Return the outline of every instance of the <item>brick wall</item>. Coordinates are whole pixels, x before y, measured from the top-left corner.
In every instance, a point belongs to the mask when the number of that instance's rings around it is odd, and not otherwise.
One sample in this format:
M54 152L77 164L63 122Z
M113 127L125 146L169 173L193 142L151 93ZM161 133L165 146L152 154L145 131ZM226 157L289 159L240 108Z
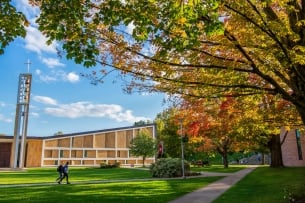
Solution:
M301 146L302 156L303 159L301 161L299 158L298 148L297 146L296 133L295 129L289 130L287 135L286 138L284 138L287 130L285 127L282 127L280 136L282 142L284 139L284 142L281 147L282 148L282 152L283 162L284 166L305 166L305 135L303 134L300 135Z

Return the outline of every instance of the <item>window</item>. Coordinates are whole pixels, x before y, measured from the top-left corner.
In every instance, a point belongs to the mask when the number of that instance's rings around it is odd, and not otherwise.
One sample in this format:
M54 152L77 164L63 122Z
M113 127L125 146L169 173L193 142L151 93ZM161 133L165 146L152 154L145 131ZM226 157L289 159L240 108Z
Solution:
M61 151L60 149L60 158L63 158L63 154L64 154L62 149Z
M76 150L72 150L71 152L71 156L72 158L76 158Z
M296 129L295 131L297 146L298 152L298 156L299 160L303 160L302 153L302 147L301 149L302 145L301 147L300 133L298 129Z
M88 151L86 150L84 150L84 157L87 158L88 156Z

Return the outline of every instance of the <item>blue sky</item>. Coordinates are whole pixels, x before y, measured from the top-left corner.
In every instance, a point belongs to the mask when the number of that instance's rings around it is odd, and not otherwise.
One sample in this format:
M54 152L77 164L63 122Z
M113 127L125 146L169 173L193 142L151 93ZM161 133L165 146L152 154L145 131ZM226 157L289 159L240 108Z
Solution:
M46 40L37 29L34 16L37 16L38 10L27 5L27 0L15 0L18 9L26 14L31 23L27 30L27 35L25 39L18 38L5 49L4 55L0 55L0 79L1 83L0 100L0 134L13 135L17 96L19 73L27 73L28 70L26 62L30 59L30 72L32 75L32 83L28 132L28 136L49 136L59 131L66 133L71 133L128 126L133 125L135 121L144 120L153 120L157 114L167 107L163 103L165 96L164 94L134 94L130 95L123 93L122 88L123 84L118 81L113 83L118 73L111 74L105 78L105 82L96 86L92 85L89 80L81 76L80 73L86 73L85 68L63 58L59 58L56 53L55 43L47 47ZM100 67L94 67L96 71Z

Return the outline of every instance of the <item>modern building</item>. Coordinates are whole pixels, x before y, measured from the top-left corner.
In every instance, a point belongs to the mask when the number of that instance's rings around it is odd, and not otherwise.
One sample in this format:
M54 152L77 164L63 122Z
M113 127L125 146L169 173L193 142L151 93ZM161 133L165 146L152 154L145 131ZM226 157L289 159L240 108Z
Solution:
M138 135L141 130L146 130L155 140L156 134L155 124L148 124L148 125L117 128L101 130L67 134L57 135L46 137L27 137L26 141L24 167L45 167L56 166L60 163L70 162L71 166L98 166L102 163L112 164L119 161L121 165L142 165L142 157L135 157L130 154L129 148L131 140ZM0 136L0 168L6 168L13 167L12 158L13 137L11 136ZM155 157L147 157L145 163L148 164L155 162Z
M135 165L142 165L142 157L135 157L131 155L129 151L130 141L137 136L140 131L146 129L153 138L156 138L156 128L154 124L148 124L150 125L138 126L134 126L76 133L57 135L46 137L27 137L26 141L24 167L49 167L56 166L60 163L70 162L71 166L98 166L102 163L112 164L119 161L122 165L130 166ZM301 134L297 129L288 130L283 127L281 130L282 156L284 166L305 166L305 135ZM12 151L14 138L11 136L6 136L0 135L0 168L13 168L13 155ZM145 162L147 166L155 161L155 157L148 157Z

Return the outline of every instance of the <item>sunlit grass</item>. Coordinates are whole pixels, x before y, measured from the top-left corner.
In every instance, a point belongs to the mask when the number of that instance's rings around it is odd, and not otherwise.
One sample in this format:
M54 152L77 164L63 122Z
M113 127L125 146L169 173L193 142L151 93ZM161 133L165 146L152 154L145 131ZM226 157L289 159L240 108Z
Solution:
M185 194L193 191L219 179L221 177L210 177L206 178L179 179L167 180L140 181L132 182L119 182L113 183L91 184L81 184L59 185L24 187L6 188L1 188L0 201L5 202L71 202L75 203L82 202L129 202L138 203L142 202L149 203L164 203L177 198Z
M46 183L50 182L55 184L36 186L25 186L1 187L0 190L0 202L67 202L79 203L84 202L129 202L136 203L140 202L151 203L162 203L168 202L217 180L222 177L174 179L166 180L152 179L148 170L119 168L115 169L79 168L70 167L70 175L71 185L64 184L60 185L54 183L57 173L55 168L43 168L31 169L21 172L0 172L0 186L8 184L39 183ZM284 203L285 189L296 188L302 189L304 185L305 175L305 168L283 168L277 169L266 167L259 167L231 188L213 203L240 203L244 202L251 203ZM192 170L215 172L235 172L247 167L238 165L231 166L226 170L220 164L207 167L194 167ZM87 181L95 181L93 180L108 181L96 184L83 184Z
M210 172L216 172L229 173L233 173L246 168L248 167L245 165L229 165L229 167L225 169L223 165L211 165L209 166L205 166L201 167L193 166L191 168L192 171L199 172L203 171Z
M76 168L70 167L69 174L69 178L71 182L87 181L114 180L127 179L150 178L151 174L146 170L141 170L121 168L111 169L112 170L107 169L91 168ZM58 173L56 172L56 168L31 168L21 172L0 172L0 185L3 184L40 183L53 183L58 176Z
M301 190L296 192L298 193L302 192L305 194L304 190L305 176L305 167L279 168L259 167L231 188L213 203L245 203L243 202L252 203L278 203L285 202L284 199L285 194L284 191L285 189L298 188Z

